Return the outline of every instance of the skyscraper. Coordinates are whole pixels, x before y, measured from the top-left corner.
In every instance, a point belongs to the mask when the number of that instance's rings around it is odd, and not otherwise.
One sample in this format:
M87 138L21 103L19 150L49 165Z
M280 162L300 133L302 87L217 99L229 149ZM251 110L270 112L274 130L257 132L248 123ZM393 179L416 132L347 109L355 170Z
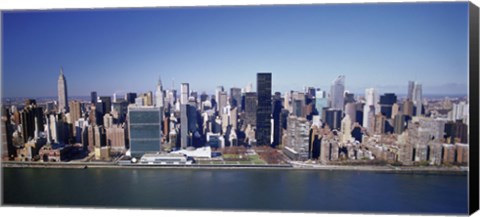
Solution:
M376 134L380 135L384 133L385 133L386 123L386 117L380 113L378 113L375 115L374 122L374 127L373 132Z
M163 90L162 86L161 79L159 78L156 89L155 96L155 106L158 107L164 107L164 97Z
M189 93L189 84L187 83L182 83L181 86L180 90L181 92L180 104L186 104L188 103Z
M403 133L407 125L407 120L408 122L409 117L403 114L396 114L394 118L394 133L399 134Z
M216 105L216 111L220 111L222 109L220 108L218 103L219 103L220 92L223 92L224 91L224 87L222 86L217 86L216 90L215 91L215 101L217 104L216 103L217 107Z
M292 97L291 102L292 114L298 117L306 117L305 107L306 105L306 100L305 93L295 91L295 92L292 93Z
M112 126L113 126L114 122L113 116L109 113L106 113L103 117L103 124L104 128L108 128Z
M371 106L375 106L379 101L379 96L378 91L374 88L367 88L365 91L365 99L366 103L364 104Z
M397 114L399 113L400 109L400 107L398 103L394 103L392 106L392 110L391 117L389 118L394 119Z
M354 103L355 101L354 93L345 92L344 97L344 104L350 103Z
M328 107L328 99L326 97L326 92L322 90L318 90L316 91L315 100L315 107L319 114L321 115L323 109Z
M113 127L107 128L106 129L106 144L111 147L111 151L114 152L124 152L126 147L125 146L125 140L126 142L125 135L125 130L122 126L118 125L114 125Z
M103 114L108 113L112 112L111 111L111 109L112 101L110 96L102 96L101 95L100 100L103 105L103 110L104 108Z
M223 109L223 108L227 106L227 102L228 98L227 96L227 92L223 91L221 91L220 93L219 91L218 99L217 104L218 102L218 108L219 114Z
M86 128L87 133L87 137L88 139L86 140L88 145L87 144L87 148L89 152L93 152L96 145L95 142L95 129L93 125L91 125ZM84 146L85 148L85 143Z
M69 103L70 105L70 117L71 123L75 123L77 120L81 118L81 113L82 115L81 108L81 103L78 101L74 100ZM74 130L74 134L75 136L75 132Z
M351 137L352 125L352 121L349 115L348 114L342 119L341 124L341 131L342 135L341 140L343 142L347 142L351 140L352 136Z
M379 102L381 110L379 111L384 115L385 115L388 120L392 115L392 111L393 103L394 105L397 101L397 96L393 93L386 93L380 97L380 102Z
M126 120L125 119L128 109L129 102L123 100L118 102L112 103L112 114L114 117L114 118L118 120L118 123L122 123Z
M369 114L372 112L374 114L379 111L375 111L375 108L379 101L379 96L377 90L374 88L367 88L365 91L365 103L363 111L363 127L368 128L369 128L370 125L369 120Z
M167 97L166 101L170 106L174 106L174 105L177 100L177 91L174 89L169 89L171 90L167 90L167 94L166 98Z
M273 139L272 146L274 147L279 145L281 140L281 129L280 116L282 108L282 103L281 96L280 92L276 92L274 96L273 103L273 110L272 114L273 120Z
M413 103L416 108L416 116L420 116L422 113L422 99L423 101L422 94L422 85L418 83L415 82L415 84L413 90Z
M230 105L233 107L240 107L241 103L241 88L236 88L234 87L230 89Z
M130 105L128 108L128 121L129 145L132 156L137 157L141 156L148 152L157 152L161 151L161 141L162 135L161 128L162 116L159 108L150 106L134 106Z
M114 92L112 97L112 101L115 102L117 102L117 94L118 93Z
M95 134L94 137L95 143L95 147L97 147L97 148L106 146L106 139L105 128L102 126L94 126L94 130Z
M245 115L244 122L245 126L249 124L252 126L256 125L256 121L257 101L257 94L254 92L249 92L245 93Z
M356 109L357 105L356 103L348 102L350 103L346 103L345 108L345 116L349 116L351 123L351 124L355 123L357 119L356 115L357 111Z
M344 101L345 81L345 76L341 75L336 78L332 83L330 96L331 104L331 108L336 109L343 111L344 109Z
M184 149L190 146L193 146L193 142L188 138L196 131L196 123L197 119L196 114L196 110L194 106L190 104L182 104L180 107L180 128L181 126L180 133L180 140L181 148Z
M38 133L44 131L43 118L43 111L42 107L37 107L37 105L36 104L32 104L27 106L21 111L21 122L22 130L23 142L26 143L30 140L38 137Z
M125 100L130 104L134 104L135 102L135 98L137 98L137 94L135 93L126 93L125 96Z
M407 100L403 102L402 109L403 114L411 117L413 116L413 103L412 101L407 99Z
M413 98L413 91L415 83L416 82L410 81L408 81L408 91L407 95L408 93L407 98L410 100L414 99Z
M93 104L95 104L97 101L97 92L96 91L92 91L91 94L91 98L90 102Z
M153 95L152 91L148 91L148 92L143 94L144 101L144 105L149 106L153 106Z
M333 131L333 129L340 130L341 128L342 115L342 111L337 109L327 109L326 112L325 122Z
M284 100L283 107L289 111L290 112L292 112L291 104L290 103L292 99L290 98L292 98L291 93L291 91L287 91L286 93L285 91Z
M318 129L316 126L313 126L309 131L309 159L318 159L319 156L321 151L320 149L321 141L322 138Z
M63 67L61 67L60 70L60 74L58 80L58 112L60 112L65 113L69 111L68 102L67 85L65 75L64 77Z
M310 127L309 123L305 118L293 116L292 115L288 117L285 145L284 145L290 149L292 149L299 154L294 154L296 159L301 160L305 160L308 158L309 152L308 154L309 148L309 139L310 141L309 135Z
M270 138L271 140L271 125L272 101L272 95L271 91L272 83L271 84L272 74L270 73L257 73L257 98L256 129L256 135L257 145L270 145L271 143Z

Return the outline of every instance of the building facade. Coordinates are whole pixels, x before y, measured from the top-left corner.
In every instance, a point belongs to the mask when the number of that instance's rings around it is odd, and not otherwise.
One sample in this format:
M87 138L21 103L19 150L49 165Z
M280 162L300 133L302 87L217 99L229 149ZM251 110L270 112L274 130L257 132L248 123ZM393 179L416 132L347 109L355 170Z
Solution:
M256 137L257 145L271 145L271 125L272 103L272 90L271 92L272 84L272 73L257 73L257 101L256 124Z
M161 151L161 140L162 136L161 127L161 121L162 119L161 110L158 108L150 106L136 106L130 105L128 108L128 121L129 145L132 157L138 157L148 152L157 152Z

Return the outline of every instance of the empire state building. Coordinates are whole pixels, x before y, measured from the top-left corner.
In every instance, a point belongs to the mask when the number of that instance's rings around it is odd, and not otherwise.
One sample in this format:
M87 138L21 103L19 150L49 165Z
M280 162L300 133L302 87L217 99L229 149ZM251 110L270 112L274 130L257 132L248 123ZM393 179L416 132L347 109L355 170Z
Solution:
M58 111L64 113L68 112L69 111L68 102L67 89L67 85L65 77L63 71L63 67L61 67L60 70L60 74L58 80Z

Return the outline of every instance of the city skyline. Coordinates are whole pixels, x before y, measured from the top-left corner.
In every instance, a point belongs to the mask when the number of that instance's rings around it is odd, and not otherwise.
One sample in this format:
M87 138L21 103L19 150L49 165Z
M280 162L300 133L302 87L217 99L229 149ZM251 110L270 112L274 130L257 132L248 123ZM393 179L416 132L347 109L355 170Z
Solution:
M172 79L178 91L181 83L188 82L191 90L212 94L217 85L243 88L250 83L255 84L255 75L259 70L272 72L272 93L278 91L301 90L308 85L328 91L331 82L339 75L346 75L345 90L355 93L363 93L366 88L375 87L380 93L391 92L402 94L407 92L407 82L411 80L422 83L424 94L467 94L467 88L467 7L467 3L420 4L325 5L220 7L216 8L171 8L102 10L88 11L72 10L49 12L4 12L4 40L3 97L36 97L56 95L55 79L60 65L65 67L65 75L69 80L69 96L86 96L92 91L97 91L99 95L110 95L117 91L130 92L155 91L157 77L162 76L163 89L172 89Z
M477 70L472 61L479 51L467 46L474 44L478 12L468 1L451 3L371 4L220 7L198 7L6 12L0 18L3 28L1 135L1 159L6 189L3 196L5 204L91 206L183 209L187 208L243 209L247 210L352 211L406 213L412 212L460 214L469 210L470 169L478 140L473 133L477 124L474 76ZM31 184L24 180L41 180Z

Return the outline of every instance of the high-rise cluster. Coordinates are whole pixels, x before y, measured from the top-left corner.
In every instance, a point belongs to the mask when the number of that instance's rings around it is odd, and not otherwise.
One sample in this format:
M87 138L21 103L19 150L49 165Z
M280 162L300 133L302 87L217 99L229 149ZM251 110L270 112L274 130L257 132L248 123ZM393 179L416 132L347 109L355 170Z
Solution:
M347 90L346 77L342 75L334 79L328 91L315 87L307 87L303 90L290 90L283 94L275 90L272 81L273 72L260 72L256 74L256 91L250 83L245 88L217 86L214 93L198 92L187 82L181 83L179 93L174 87L166 89L159 77L154 91L147 90L141 93L127 92L123 98L116 91L112 97L92 91L87 100L78 99L68 100L66 78L61 67L58 82L58 99L56 104L49 101L40 106L35 99L26 100L20 111L16 106L3 107L2 133L6 142L3 157L18 160L34 160L53 161L83 158L99 161L108 161L126 155L138 159L150 159L179 160L177 154L206 157L210 156L205 150L221 150L227 147L254 147L261 148L272 147L280 150L292 160L300 161L311 160L323 163L330 163L344 160L353 161L377 159L410 165L424 163L439 165L444 164L466 163L465 153L468 153L468 102L461 99L430 99L423 95L422 84L409 80L405 97L392 93L382 93L376 88L366 88L364 94L357 95ZM264 156L272 161L273 157Z

